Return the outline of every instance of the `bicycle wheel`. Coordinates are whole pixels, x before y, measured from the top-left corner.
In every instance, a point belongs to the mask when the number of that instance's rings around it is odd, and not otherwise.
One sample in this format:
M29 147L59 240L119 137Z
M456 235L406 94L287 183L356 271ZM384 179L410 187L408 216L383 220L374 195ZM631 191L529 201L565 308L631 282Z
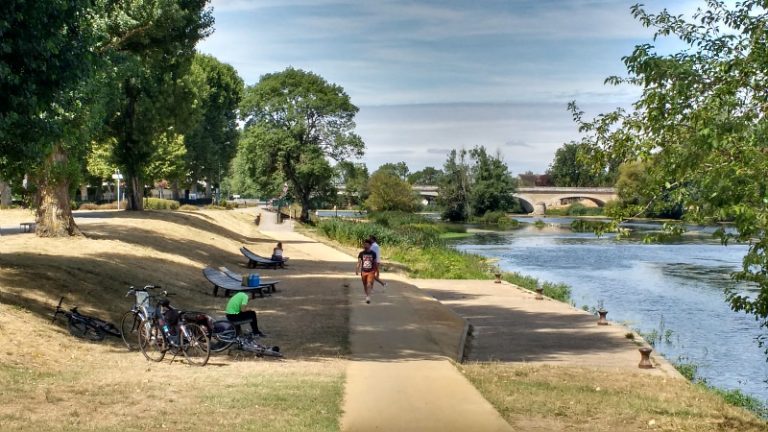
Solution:
M126 346L131 351L139 348L138 343L138 332L140 321L141 323L140 316L135 311L128 311L122 317L120 325L120 332L122 339Z
M99 329L91 325L87 321L76 319L68 319L68 327L70 334L76 337L94 341L102 341L105 337L105 333Z
M147 360L158 362L162 361L168 349L167 343L163 335L161 330L157 324L143 320L139 323L138 338L138 345L142 353Z
M188 362L193 365L199 366L203 366L207 364L210 354L210 348L209 339L205 332L199 325L192 323L185 323L182 330L182 350Z
M237 338L235 326L228 321L224 320L213 322L213 328L210 340L210 351L216 353L224 351L230 348Z

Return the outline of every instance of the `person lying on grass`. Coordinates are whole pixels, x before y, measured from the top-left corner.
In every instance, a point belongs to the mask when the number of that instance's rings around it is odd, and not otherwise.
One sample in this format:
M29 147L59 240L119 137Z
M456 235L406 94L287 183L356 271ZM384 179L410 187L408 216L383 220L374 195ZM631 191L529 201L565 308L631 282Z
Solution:
M243 292L238 292L229 299L225 310L227 319L232 322L249 320L252 330L253 336L263 337L267 337L267 335L261 332L258 326L256 313L254 310L244 309L248 302L248 295Z

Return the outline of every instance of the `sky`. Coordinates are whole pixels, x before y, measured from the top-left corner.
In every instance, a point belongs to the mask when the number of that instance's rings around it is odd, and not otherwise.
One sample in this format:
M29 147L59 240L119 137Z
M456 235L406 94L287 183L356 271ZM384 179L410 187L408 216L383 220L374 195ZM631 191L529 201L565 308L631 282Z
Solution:
M212 0L216 31L199 45L198 49L234 66L249 86L256 83L262 75L292 67L310 70L343 87L360 110L356 118L357 130L367 145L363 160L371 170L386 162L406 161L413 172L426 166L441 167L449 150L485 145L490 151L500 150L512 173L545 172L559 146L580 136L565 105L574 99L589 116L620 106L628 106L639 93L636 88L604 86L605 77L625 74L621 57L630 54L636 44L652 42L652 33L632 18L629 8L639 0L421 0ZM675 13L690 13L704 2L691 0L644 1L647 10L656 12L666 7ZM671 49L676 43L660 41L659 50Z

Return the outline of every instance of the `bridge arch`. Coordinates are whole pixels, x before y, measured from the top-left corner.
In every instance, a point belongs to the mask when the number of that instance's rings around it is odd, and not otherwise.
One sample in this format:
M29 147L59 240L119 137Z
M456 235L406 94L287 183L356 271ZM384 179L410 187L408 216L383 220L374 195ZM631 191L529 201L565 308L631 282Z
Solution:
M518 201L521 207L521 208L524 212L529 214L534 212L536 203L531 199L529 197L523 196L515 195L515 197Z
M567 195L561 196L557 198L557 202L562 206L571 205L565 201L568 200L575 200L580 201L587 200L592 202L598 207L605 207L606 201L602 199L587 195L574 195L571 194Z

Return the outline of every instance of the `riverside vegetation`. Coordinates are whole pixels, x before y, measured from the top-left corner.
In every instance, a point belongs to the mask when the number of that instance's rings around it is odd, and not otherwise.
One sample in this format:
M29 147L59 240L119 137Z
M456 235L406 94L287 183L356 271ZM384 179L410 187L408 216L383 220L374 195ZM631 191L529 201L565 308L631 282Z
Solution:
M463 226L436 222L419 215L397 212L371 213L367 222L343 220L336 218L319 220L316 225L317 231L326 237L348 246L358 247L362 240L374 234L381 245L384 255L395 261L404 265L409 276L417 278L454 279L492 279L496 270L488 260L478 255L462 252L450 247L443 237L467 231ZM534 290L539 287L543 288L546 296L565 302L570 302L570 287L566 285L540 281L536 278L513 272L501 272L503 280L529 290Z

